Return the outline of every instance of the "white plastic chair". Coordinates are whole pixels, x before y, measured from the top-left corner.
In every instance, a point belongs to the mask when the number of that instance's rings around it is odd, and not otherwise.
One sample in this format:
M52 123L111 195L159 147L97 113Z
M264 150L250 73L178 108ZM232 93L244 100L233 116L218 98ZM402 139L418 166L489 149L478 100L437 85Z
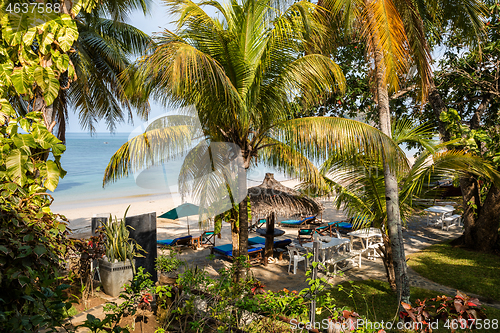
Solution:
M290 268L293 260L293 266L294 264L293 270L293 274L296 274L297 270L298 263L302 261L304 261L305 272L306 270L307 272L307 266L305 262L306 258L305 257L300 255L296 247L292 246L287 246L287 248L289 256L289 261L288 272L290 272Z

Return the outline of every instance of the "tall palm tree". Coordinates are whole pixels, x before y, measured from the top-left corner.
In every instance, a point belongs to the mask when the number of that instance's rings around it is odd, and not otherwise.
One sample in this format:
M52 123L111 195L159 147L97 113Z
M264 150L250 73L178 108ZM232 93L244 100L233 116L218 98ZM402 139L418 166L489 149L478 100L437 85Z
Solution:
M418 126L408 120L401 120L392 128L392 139L396 145L411 143L418 144L423 150L415 161L411 168L400 168L397 173L399 191L398 196L401 221L405 224L415 211L414 198L435 198L436 190L430 184L440 180L453 178L469 172L486 177L495 182L500 181L500 174L488 163L483 159L460 150L453 150L443 151L446 144L440 144L428 138L433 136L433 131L426 124ZM390 243L386 234L388 218L385 202L385 185L383 167L381 162L363 154L359 154L355 159L343 159L333 156L322 164L321 173L327 185L326 190L319 189L312 183L304 182L299 186L303 191L332 196L337 209L343 208L350 216L357 216L372 222L375 227L383 228L384 241L383 258L389 283L392 289L396 292L396 285L392 254Z
M367 57L372 63L375 92L379 114L379 125L382 132L391 137L391 117L389 105L389 92L399 90L399 80L408 73L408 69L413 66L417 69L423 99L432 83L429 48L425 36L424 23L421 13L427 5L427 13L435 14L442 7L440 2L433 1L365 0L324 0L323 5L331 11L333 18L340 18L344 23L343 28L356 29L363 33L367 52ZM410 296L409 282L403 242L399 205L397 174L388 164L384 162L385 197L389 236L394 257L398 300L408 303ZM474 23L477 17L474 11L474 5L479 1L459 1L467 10L464 15L469 21ZM460 16L456 11L455 15Z
M310 159L325 159L332 151L345 157L361 151L395 161L392 156L400 156L401 152L384 134L369 125L348 119L328 118L312 118L290 119L302 108L318 103L333 91L343 89L344 78L338 67L330 58L311 51L325 28L316 14L317 6L304 0L282 8L270 0L257 0L233 1L226 5L218 2L204 3L218 13L218 18L210 17L200 6L188 0L165 0L172 14L178 17L178 31L165 31L156 39L156 47L140 61L140 69L149 84L144 86L156 97L167 104L184 107L191 105L196 108L197 116L169 117L150 125L147 131L122 146L111 159L104 176L104 184L114 181L133 171L173 158L187 149L188 153L183 165L180 188L192 189L196 196L216 200L216 190L207 190L209 183L230 183L225 174L216 172L219 156L213 156L211 147L214 143L225 142L238 148L237 164L238 182L237 191L230 191L230 197L243 199L239 207L239 247L240 253L247 254L248 222L246 204L246 181L245 170L259 162L321 185L322 181L319 172ZM193 149L188 149L192 139L202 140ZM204 176L209 170L217 174L210 181ZM183 183L193 180L196 185L183 187ZM193 131L195 121L199 123L199 128ZM203 165L195 161L212 161Z

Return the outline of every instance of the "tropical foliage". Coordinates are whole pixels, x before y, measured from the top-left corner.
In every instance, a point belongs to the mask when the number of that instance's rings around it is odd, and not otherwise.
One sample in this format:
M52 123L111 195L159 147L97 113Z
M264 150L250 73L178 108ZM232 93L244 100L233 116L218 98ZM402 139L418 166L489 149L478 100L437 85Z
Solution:
M149 113L148 96L135 94L137 81L127 79L134 76L134 69L131 65L131 60L145 52L152 42L148 36L138 29L126 23L87 13L80 13L75 20L79 33L79 37L74 46L76 52L70 54L70 58L75 67L75 72L77 79L60 90L58 97L54 102L54 111L58 125L58 137L64 139L65 125L67 119L69 106L78 116L81 126L94 133L96 122L104 120L109 130L113 131L118 123L132 119L133 115L132 110L136 111L140 118L145 119ZM66 82L66 78L62 77L60 82Z
M137 81L128 79L134 76L134 69L131 65L131 59L145 52L152 41L145 33L123 22L128 12L140 6L146 14L147 1L114 1L98 2L91 1L85 7L87 11L76 12L77 3L70 12L41 16L49 24L45 34L35 33L35 20L41 17L25 14L16 21L16 16L7 11L4 19L14 26L18 23L30 33L20 41L9 42L11 47L21 43L20 49L25 50L26 56L19 58L32 62L39 58L44 60L40 65L45 71L36 70L45 76L38 75L37 84L46 91L44 97L48 97L45 102L33 103L34 92L24 91L34 80L32 73L34 68L24 73L24 82L15 80L16 91L7 91L7 96L19 116L31 111L43 111L47 127L51 132L56 128L58 137L64 141L69 105L78 115L82 126L92 132L97 121L104 120L112 132L117 123L132 118L132 109L136 109L141 118L145 118L149 111L147 96L134 94L137 90L134 86ZM62 17L62 22L72 25L61 30L54 25ZM16 93L25 94L24 98L18 98ZM5 32L10 31L4 22ZM43 54L50 51L51 57ZM18 51L12 47L13 54ZM121 77L127 75L127 81ZM128 111L128 116L124 114L124 110ZM17 27L11 31L18 31ZM51 43L56 47L49 47ZM6 1L5 6L10 2Z
M205 5L219 13L219 18L210 17L200 6L188 1L164 1L171 13L179 18L177 31L165 31L156 40L157 46L140 61L140 71L152 95L169 105L186 107L193 105L196 111L181 117L168 116L150 125L147 132L134 138L120 148L111 159L104 176L104 184L113 181L128 174L187 153L179 185L192 181L192 186L185 186L201 203L201 207L209 207L221 187L226 190L227 180L235 175L220 171L225 170L222 156L213 156L212 147L220 142L235 146L239 152L233 154L232 160L237 162L240 183L234 197L243 200L246 196L246 177L240 173L260 162L279 169L288 174L322 184L322 178L310 159L326 158L331 151L344 155L362 150L381 157L397 150L388 138L372 127L352 120L333 118L313 118L291 119L292 115L304 108L318 103L334 91L344 89L344 78L338 66L329 58L313 51L325 28L317 14L318 7L303 0L281 8L268 0L248 0L241 3L234 1L226 5L215 1ZM246 251L247 223L245 205L239 205L240 251Z
M433 135L432 129L428 125L415 126L413 122L408 120L402 120L394 125L392 137L395 144L399 145L414 143L424 149L416 159L411 167L398 169L397 176L399 192L399 199L400 217L405 225L410 217L414 214L416 205L414 199L419 198L434 198L436 194L435 184L440 180L453 179L469 173L492 179L496 182L500 181L500 174L485 159L462 150L443 150L446 144L440 144L430 139ZM372 222L374 226L387 231L387 215L385 201L385 185L383 167L382 163L368 156L361 154L354 159L345 159L333 156L322 165L321 171L329 190L318 193L314 184L306 183L301 184L301 188L305 191L323 195L333 195L334 203L338 209L343 208L349 216L355 216L366 219ZM391 287L395 288L394 276L389 239L385 238L384 263L388 272L388 277Z
M0 52L0 101L1 105L0 116L4 118L14 115L13 107L22 101L31 101L29 105L31 111L40 111L44 112L44 122L49 131L55 126L44 111L53 103L58 95L60 87L59 78L64 73L69 81L75 80L75 69L69 58L69 53L72 49L72 45L78 39L78 31L75 22L69 14L61 13L57 15L48 15L40 17L27 13L23 15L14 15L9 12L5 11L8 1L2 1Z
M43 327L59 324L65 316L64 310L72 305L65 300L63 291L65 286L58 282L59 273L63 266L63 258L70 244L66 224L61 217L52 214L49 207L51 202L50 196L46 193L47 189L54 190L65 171L60 167L59 158L66 148L41 124L42 118L41 113L29 113L26 117L12 118L0 128L1 165L0 170L0 255L0 321L2 329L17 332L35 331ZM55 158L46 160L43 156L49 153Z

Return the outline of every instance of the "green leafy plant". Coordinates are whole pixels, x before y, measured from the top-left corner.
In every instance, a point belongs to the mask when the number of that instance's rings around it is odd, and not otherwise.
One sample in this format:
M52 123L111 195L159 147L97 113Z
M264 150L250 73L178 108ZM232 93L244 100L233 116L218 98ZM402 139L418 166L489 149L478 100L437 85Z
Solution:
M97 332L106 331L116 333L128 333L130 329L119 326L119 323L124 316L135 316L138 310L152 310L151 305L153 298L154 284L149 273L144 273L144 267L139 267L131 283L126 285L119 297L124 300L120 305L114 302L107 303L104 307L106 314L104 319L100 319L88 314L87 319L83 324L78 326L88 328L93 332Z
M45 191L56 188L60 177L64 176L65 172L60 165L59 160L66 147L41 124L41 114L31 112L24 117L12 118L0 127L0 286L0 318L2 328L11 332L34 331L42 327L59 324L65 316L65 309L69 309L71 305L63 291L69 286L62 284L59 272L64 269L64 258L72 244L68 237L68 231L65 217L51 213L51 196ZM54 160L44 158L47 153L52 153Z
M156 270L161 272L166 273L172 272L178 269L181 265L185 264L185 262L179 259L178 259L176 250L173 248L169 248L169 253L166 255L161 255L157 257L156 262Z
M125 212L123 219L118 220L115 215L114 222L111 216L103 226L102 230L105 236L105 251L108 262L123 261L123 262L129 259L132 265L134 273L135 275L135 267L133 259L135 257L144 257L140 252L145 252L141 246L134 240L129 237L130 234L128 228L134 229L130 226L126 226L125 221L126 215L130 206L129 206Z

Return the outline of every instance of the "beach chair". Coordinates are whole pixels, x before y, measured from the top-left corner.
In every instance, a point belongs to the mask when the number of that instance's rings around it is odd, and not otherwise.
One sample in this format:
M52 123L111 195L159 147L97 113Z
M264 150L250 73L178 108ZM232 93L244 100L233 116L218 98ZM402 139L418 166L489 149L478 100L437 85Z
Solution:
M311 216L300 220L286 220L279 222L280 226L287 227L300 227L306 224L315 222L316 216Z
M316 227L310 227L308 228L302 228L298 230L298 234L297 239L298 240L300 245L302 245L302 243L308 242L312 242L313 240L314 233L316 232Z
M249 226L248 230L249 232L254 231L255 231L260 228L266 223L266 219L259 219L256 223Z
M204 245L211 246L215 246L215 237L216 235L214 231L204 231L199 237L193 238L193 242L196 247L197 248L201 247Z
M292 246L288 246L287 248L289 255L289 261L288 272L290 272L291 265L293 264L293 274L297 274L297 267L299 262L304 261L304 268L307 273L307 269L306 258L299 253L296 247Z
M193 238L190 234L189 236L177 237L179 238L171 239L157 240L157 244L160 246L193 246Z
M230 260L233 260L232 244L223 244L225 245L215 246L211 248L211 254L217 254L222 256ZM258 244L248 248L249 263L252 264L260 263L262 259L262 255L263 247Z
M336 235L337 230L336 229L338 225L342 225L342 223L347 223L344 221L335 221L331 222L328 222L324 223L318 227L317 226L316 231L319 235L324 236L328 236L332 237ZM349 224L349 228L353 227L351 226L353 225Z
M354 217L346 221L340 221L332 222L332 226L330 227L334 228L342 234L344 235L352 231L367 228L371 226L371 221L365 218L361 217ZM332 232L333 234L333 229Z

